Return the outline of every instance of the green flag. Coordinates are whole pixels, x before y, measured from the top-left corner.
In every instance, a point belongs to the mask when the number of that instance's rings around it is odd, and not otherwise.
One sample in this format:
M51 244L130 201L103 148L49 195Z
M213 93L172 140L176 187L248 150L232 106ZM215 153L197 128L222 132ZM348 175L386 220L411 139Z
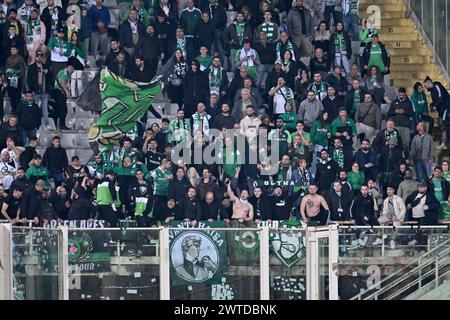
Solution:
M129 80L119 77L105 68L101 71L99 88L100 90L102 111L101 116L96 123L92 125L89 131L89 141L98 143L100 151L110 151L118 141L130 130L134 127L136 123L147 110L155 96L162 90L163 84L160 80L161 76L157 78L150 83L142 83Z

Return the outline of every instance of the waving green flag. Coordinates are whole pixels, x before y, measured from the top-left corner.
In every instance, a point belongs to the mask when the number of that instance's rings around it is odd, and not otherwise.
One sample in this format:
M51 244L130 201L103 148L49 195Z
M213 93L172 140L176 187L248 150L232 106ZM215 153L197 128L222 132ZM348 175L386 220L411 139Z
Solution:
M134 127L136 123L147 110L155 96L162 90L163 84L159 76L150 83L142 83L129 80L120 77L111 72L106 67L101 71L99 88L100 92L102 109L101 116L96 123L92 125L89 131L89 141L98 143L100 151L110 151L126 133Z

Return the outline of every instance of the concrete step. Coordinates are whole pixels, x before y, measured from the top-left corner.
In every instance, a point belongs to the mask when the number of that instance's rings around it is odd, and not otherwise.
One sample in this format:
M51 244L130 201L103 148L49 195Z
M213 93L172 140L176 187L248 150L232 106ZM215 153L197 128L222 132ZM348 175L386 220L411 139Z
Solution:
M389 48L389 53L391 56L391 60L393 56L408 56L411 54L411 50L410 49L396 48ZM419 49L413 49L415 50L413 52L415 56L431 56L431 52L428 48L424 47Z
M401 41L417 41L421 40L421 37L417 31L411 30L411 32L409 33L403 33L399 34L389 33L386 34L382 33L379 35L380 41L385 42L391 41L396 42L400 40L401 38Z
M420 70L421 71L410 72L406 71L396 72L392 72L391 74L391 78L392 80L399 79L407 80L412 79L419 81L423 81L427 76L429 76L433 79L437 79L438 77L437 76L433 76L433 74L436 75L436 73L430 72L428 72Z
M405 26L413 26L414 24L414 23L411 19L405 18L383 18L382 21L382 27L386 27Z
M429 56L400 56L391 54L391 64L427 64L434 63L433 58Z
M393 18L397 19L402 18L407 18L409 17L409 13L404 11L383 11L381 12L381 16L384 20L384 18Z
M392 72L399 71L410 71L414 72L419 70L425 72L430 72L434 71L438 72L440 69L437 65L431 64L391 64L391 70Z
M397 26L393 27L382 27L381 30L381 34L390 34L401 35L411 33L417 33L417 27L415 26Z
M379 7L380 7L381 11L392 12L406 12L407 10L406 6L403 2L393 3L389 1L383 1L385 2L376 3L364 4L360 4L360 11L362 10L365 12L367 8L371 5L375 5Z

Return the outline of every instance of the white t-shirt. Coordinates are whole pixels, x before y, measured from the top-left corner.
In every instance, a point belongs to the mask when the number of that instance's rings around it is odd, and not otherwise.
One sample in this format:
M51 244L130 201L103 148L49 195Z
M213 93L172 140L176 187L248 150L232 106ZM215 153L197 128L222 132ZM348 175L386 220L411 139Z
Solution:
M412 214L413 218L421 218L425 217L424 209L422 208L425 206L426 198L426 194L420 201L420 203L416 206L412 208ZM419 193L416 197L415 199L417 199L423 196L423 195Z

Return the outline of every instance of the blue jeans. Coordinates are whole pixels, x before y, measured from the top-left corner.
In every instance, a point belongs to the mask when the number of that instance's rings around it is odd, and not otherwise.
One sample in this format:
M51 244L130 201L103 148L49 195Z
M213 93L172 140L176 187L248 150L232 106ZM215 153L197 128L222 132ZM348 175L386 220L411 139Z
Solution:
M38 101L40 101L40 105L42 112L42 116L44 120L44 124L45 126L49 124L48 105L48 94L46 93L42 93L40 94L35 94L34 97L35 102L38 103Z
M422 181L428 181L431 175L431 166L428 162L428 160L417 160L416 162L415 160L415 165L417 181L421 182Z
M359 17L356 15L345 15L343 18L344 28L347 32L352 34L352 40L355 41L359 41Z
M55 186L55 188L59 186L63 183L64 179L64 174L63 172L57 173L49 171L49 178L54 180Z
M22 129L22 134L21 132L22 137L22 141L24 145L26 144L31 137L35 137L37 132L37 129L28 130Z

